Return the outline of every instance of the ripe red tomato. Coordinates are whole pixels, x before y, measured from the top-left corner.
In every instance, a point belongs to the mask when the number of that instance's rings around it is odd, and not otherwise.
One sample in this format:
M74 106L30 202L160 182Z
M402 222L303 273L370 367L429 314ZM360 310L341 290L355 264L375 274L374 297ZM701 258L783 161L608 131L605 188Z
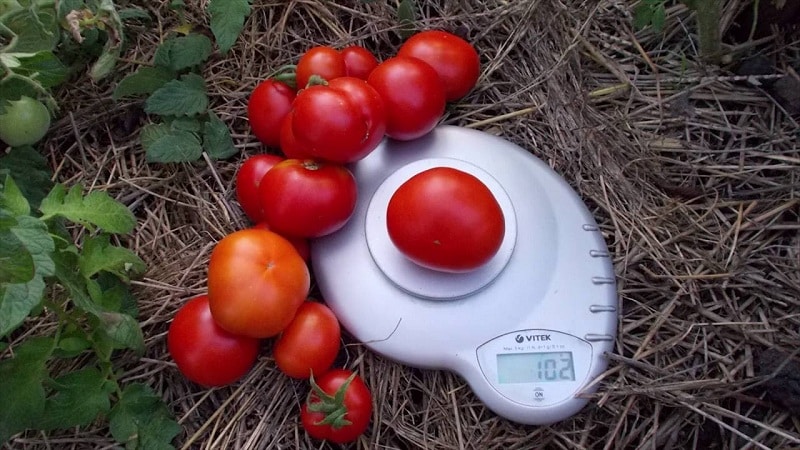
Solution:
M373 408L371 393L361 377L347 369L333 369L316 379L312 378L312 389L308 396L306 401L301 407L301 422L303 427L311 437L340 444L352 442L365 432L369 424Z
M294 236L312 238L322 236L336 231L346 224L354 211L357 199L357 188L355 179L348 169L340 165L311 160L288 159L274 166L262 179L260 187L260 196L266 219L272 229L286 236Z
M305 89L312 75L317 75L326 80L329 81L346 75L346 68L344 59L340 53L336 49L325 46L318 46L310 49L303 54L298 61L296 71L296 83L299 90Z
M201 295L186 302L177 312L168 330L167 339L168 350L179 370L186 378L205 387L222 386L235 382L247 373L255 363L259 350L260 341L258 339L232 334L220 327L214 320L210 311L207 295Z
M277 147L280 143L280 128L283 120L291 109L291 105L295 98L295 91L284 83L271 79L267 79L258 84L251 94L248 103L247 110L248 118L253 134L264 144L271 147Z
M284 121L281 126L280 141L280 146L282 151L287 158L294 159L308 159L312 158L310 152L298 143L294 135L292 114L291 111Z
M308 240L304 238L298 237L288 236L284 236L295 248L303 260L307 263L310 259L310 246ZM260 222L252 227L258 229L271 230L267 222Z
M378 65L378 61L374 55L368 50L360 46L349 46L340 51L345 63L346 71L346 76L354 77L366 80L371 72Z
M463 39L451 33L435 30L421 32L414 35L401 45L397 55L404 57L413 57L423 60L433 67L443 82L447 101L453 101L459 99L468 93L475 85L480 73L480 61L478 53L472 45Z
M308 379L312 374L321 375L328 371L339 353L341 332L339 323L333 312L324 304L312 301L306 301L298 310L293 320L281 334L273 348L273 354L278 368L288 376L300 379Z
M430 65L419 59L404 57L394 57L385 61L372 71L367 81L383 97L386 114L386 135L397 140L412 140L427 134L436 126L445 109L446 104L444 87L436 72Z
M289 241L276 233L261 229L250 228L231 233L220 240L212 251L208 267L208 297L210 309L215 321L223 328L233 333L256 338L267 338L277 335L290 323L299 307L307 297L310 285L310 274L306 264Z
M492 193L477 177L457 169L446 167L436 167L416 174L401 185L392 195L387 208L387 226L389 237L401 253L423 267L448 272L463 272L476 269L491 259L499 250L505 234L505 222L502 209Z
M366 81L352 77L342 77L330 80L326 86L318 85L307 88L299 93L292 106L291 118L293 135L299 147L317 158L332 162L344 164L360 160L377 147L384 135L386 126L384 107L381 97Z
M263 220L263 212L261 206L258 192L258 188L261 180L266 172L276 164L284 159L280 156L269 154L257 154L246 159L239 168L236 175L236 194L237 200L248 217L252 222L257 223Z

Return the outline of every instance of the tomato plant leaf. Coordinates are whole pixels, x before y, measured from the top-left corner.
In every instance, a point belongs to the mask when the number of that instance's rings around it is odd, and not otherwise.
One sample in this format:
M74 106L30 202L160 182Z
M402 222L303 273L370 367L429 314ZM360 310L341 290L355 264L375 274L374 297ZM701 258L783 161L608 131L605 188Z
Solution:
M52 352L54 344L52 338L42 337L35 337L28 340L15 349L14 357L0 361L0 377L3 381L0 385L0 402L3 406L0 410L0 443L5 442L13 435L32 426L45 410L45 392L42 382L47 376L46 362Z
M83 251L79 258L79 271L87 280L102 271L113 273L126 282L133 276L141 275L146 269L145 263L132 250L110 244L109 235L105 234L85 238L83 245Z
M119 442L124 443L127 449L173 449L171 442L181 429L177 422L172 418L169 410L161 398L154 393L147 385L135 383L126 386L119 400L112 409L109 418L109 425L112 436Z
M109 382L97 368L90 367L68 373L54 380L53 385L55 393L47 398L43 415L37 420L36 427L45 430L62 429L87 425L96 419L99 414L107 414L111 409L109 395L113 390L113 384Z
M149 162L156 162L160 163L177 162L194 161L201 157L202 153L202 147L199 139L197 135L187 131L173 130L151 142L150 147L146 147L146 157Z
M203 129L203 146L207 154L214 159L226 159L236 154L238 150L235 146L228 127L216 114L210 112L208 120L205 123Z
M35 268L32 255L27 250L24 245L10 230L2 229L0 232L0 283L9 283L14 284L21 283L25 283L33 279L35 272Z
M48 88L56 86L62 83L66 78L68 74L68 69L51 51L48 50L35 53L28 53L6 54L6 56L14 56L19 65L11 68L12 71L23 76L35 79L44 88Z
M161 67L140 67L137 71L127 76L121 80L113 92L112 97L116 100L125 97L151 94L169 81L175 78L174 74L171 70Z
M152 93L145 103L145 109L147 113L165 116L192 116L203 112L207 109L208 100L204 78L196 74L186 74L179 80L171 80Z
M87 283L86 279L81 276L77 269L79 257L73 246L54 252L53 258L55 265L55 275L61 285L66 288L74 305L81 310L97 317L102 312L102 308L94 302L88 292Z
M101 327L99 330L108 341L114 349L130 349L135 351L137 355L143 355L145 350L144 337L138 322L132 317L126 314L114 312L102 312L99 316Z
M210 26L220 50L223 54L227 53L234 44L242 30L246 19L249 15L251 11L250 0L210 0L208 5L207 10L210 15Z
M146 150L152 146L155 141L169 133L170 129L169 125L161 123L150 123L143 126L140 132L140 139L142 146Z
M35 53L41 51L48 51L54 49L60 39L59 27L55 9L53 4L40 7L36 1L29 7L7 13L3 18L4 25L16 35L16 39L12 39L11 44L4 50L25 53Z
M55 272L55 265L52 259L52 254L55 249L55 244L48 231L47 225L37 218L29 216L19 216L17 225L11 228L12 233L22 242L28 252L32 255L37 274L44 277L52 276Z
M125 21L137 19L144 21L151 21L152 17L150 16L149 12L139 7L132 6L127 8L121 9L117 12L121 20Z
M111 197L105 191L93 191L83 197L81 185L75 185L67 191L65 186L58 183L42 202L39 209L43 213L42 220L47 220L56 216L61 216L73 222L86 226L96 226L108 232L121 234L130 233L136 225L136 218L128 208Z
M397 16L400 23L400 27L398 31L401 37L406 38L410 37L415 32L414 25L416 18L415 4L414 0L401 0L397 8Z
M176 132L180 131L184 131L194 133L198 133L201 131L202 125L200 121L194 118L179 117L173 120L169 123L170 130Z
M46 159L36 150L32 146L13 147L10 152L0 158L0 171L5 171L13 177L19 189L23 194L32 208L37 208L42 200L50 190L53 185Z
M5 209L15 216L30 215L30 206L24 195L11 176L6 175L4 182L0 186L3 188L2 195L0 195L0 209Z
M204 35L196 33L191 33L185 36L176 37L171 39L171 44L166 48L168 52L167 56L168 60L167 66L174 71L179 71L197 66L206 61L213 51L213 45L210 39Z

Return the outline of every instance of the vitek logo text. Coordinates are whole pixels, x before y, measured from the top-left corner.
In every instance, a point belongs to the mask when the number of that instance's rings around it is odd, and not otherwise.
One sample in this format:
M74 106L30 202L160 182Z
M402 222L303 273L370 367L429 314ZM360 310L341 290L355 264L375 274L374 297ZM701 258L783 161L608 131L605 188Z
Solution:
M551 335L547 334L535 335L526 335L518 334L515 338L516 343L530 342L534 342L551 341Z

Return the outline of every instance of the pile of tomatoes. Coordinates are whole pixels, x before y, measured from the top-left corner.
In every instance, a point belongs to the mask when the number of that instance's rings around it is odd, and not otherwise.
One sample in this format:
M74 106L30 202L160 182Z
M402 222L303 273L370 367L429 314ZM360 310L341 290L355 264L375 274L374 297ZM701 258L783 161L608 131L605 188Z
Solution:
M367 429L372 413L372 397L365 383L355 372L333 366L340 350L341 330L335 314L322 302L310 298L309 240L338 231L351 218L358 196L356 181L347 166L369 155L386 138L411 141L432 131L444 112L446 103L460 99L474 87L479 75L479 55L466 40L444 31L423 31L409 38L393 57L381 62L364 47L354 46L339 50L325 46L313 47L301 56L291 73L265 79L250 94L247 111L252 133L267 147L279 149L283 154L257 153L243 162L236 175L236 198L253 225L225 236L214 247L208 265L208 293L191 299L177 311L167 336L168 349L180 372L188 379L205 387L222 386L239 381L254 365L264 340L273 338L272 355L279 370L291 378L310 380L311 390L301 409L301 423L311 437L342 443L353 441ZM394 233L404 240L402 228Z

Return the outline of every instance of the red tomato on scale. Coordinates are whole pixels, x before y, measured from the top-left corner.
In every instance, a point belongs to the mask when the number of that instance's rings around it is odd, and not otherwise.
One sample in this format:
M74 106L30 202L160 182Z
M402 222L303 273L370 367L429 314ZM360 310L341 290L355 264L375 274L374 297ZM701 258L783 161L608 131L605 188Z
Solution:
M387 209L387 226L389 237L401 253L423 267L448 272L464 272L476 269L491 259L499 250L505 234L505 221L502 209L491 191L475 176L453 168L437 167L416 174L400 186L391 197Z

